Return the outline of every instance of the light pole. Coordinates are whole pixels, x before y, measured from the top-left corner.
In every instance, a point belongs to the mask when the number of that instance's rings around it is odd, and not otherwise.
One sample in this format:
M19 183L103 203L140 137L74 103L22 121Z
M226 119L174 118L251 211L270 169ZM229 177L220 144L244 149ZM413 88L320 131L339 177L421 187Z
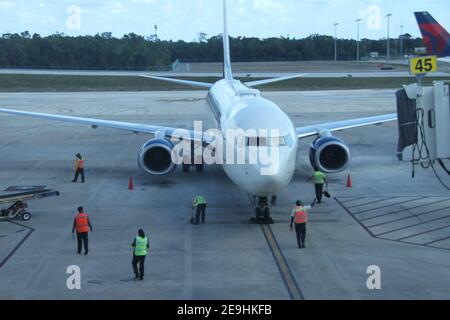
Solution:
M360 21L362 21L362 19L358 19L356 20L357 24L357 63L359 63L360 59Z
M400 27L401 31L400 38L400 51L401 59L403 60L404 55L403 54L403 31L404 25L401 25Z
M390 13L386 15L386 16L388 20L387 29L387 61L391 60L390 59L390 17L393 15Z
M334 23L335 31L335 62L337 62L337 26L340 24L338 23Z

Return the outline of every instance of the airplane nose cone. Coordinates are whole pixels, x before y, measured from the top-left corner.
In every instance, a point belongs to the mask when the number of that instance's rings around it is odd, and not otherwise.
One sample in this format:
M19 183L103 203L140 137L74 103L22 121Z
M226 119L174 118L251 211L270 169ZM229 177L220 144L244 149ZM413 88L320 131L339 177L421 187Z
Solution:
M259 184L260 186L261 193L266 192L264 193L272 194L276 193L281 189L285 187L283 180L280 175L276 174L278 175L273 175L261 176L261 179Z
M262 165L260 164L254 167L259 172L258 185L258 195L271 195L276 194L287 186L291 180L296 166L292 167L295 162L291 161L290 157L285 156L280 157L279 161L275 162L268 166Z

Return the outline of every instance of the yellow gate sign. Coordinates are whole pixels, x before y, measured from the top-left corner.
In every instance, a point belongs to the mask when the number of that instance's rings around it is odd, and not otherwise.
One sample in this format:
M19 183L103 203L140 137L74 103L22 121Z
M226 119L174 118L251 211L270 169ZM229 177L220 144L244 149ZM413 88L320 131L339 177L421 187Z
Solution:
M437 70L437 57L435 56L426 56L424 57L420 57L410 58L410 73L414 75L425 74L425 73L436 72Z

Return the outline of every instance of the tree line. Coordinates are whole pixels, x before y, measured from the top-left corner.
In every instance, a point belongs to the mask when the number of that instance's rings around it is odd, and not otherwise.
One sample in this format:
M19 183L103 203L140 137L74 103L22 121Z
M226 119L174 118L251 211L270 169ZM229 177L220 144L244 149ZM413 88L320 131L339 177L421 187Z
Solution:
M111 33L107 32L91 36L69 36L59 33L43 37L38 34L31 34L26 31L19 34L3 34L0 39L0 68L44 68L77 69L134 70L163 70L170 69L172 64L176 60L183 62L219 62L223 61L222 36L214 36L202 42L166 41L155 40L131 33L119 38L113 37ZM250 37L239 37L231 39L232 60L236 62L279 61L320 60L334 60L334 50L335 40L332 36L312 35L304 39L280 38L272 38L262 39ZM378 40L362 39L360 45L360 51L361 57L366 57L372 52L378 52L381 56L386 54L387 40L383 39ZM339 60L356 60L357 40L338 39L338 54ZM423 42L421 38L413 38L408 34L404 34L403 39L404 54L413 53L415 47L423 47ZM400 39L391 39L391 57L400 56Z

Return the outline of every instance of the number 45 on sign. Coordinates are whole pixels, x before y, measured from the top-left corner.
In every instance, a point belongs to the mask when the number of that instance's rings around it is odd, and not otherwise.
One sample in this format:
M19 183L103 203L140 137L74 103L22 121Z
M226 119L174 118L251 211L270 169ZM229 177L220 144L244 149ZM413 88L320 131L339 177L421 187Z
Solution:
M424 57L420 57L412 58L410 60L410 73L415 75L428 73L437 71L437 57L435 56L428 56Z

